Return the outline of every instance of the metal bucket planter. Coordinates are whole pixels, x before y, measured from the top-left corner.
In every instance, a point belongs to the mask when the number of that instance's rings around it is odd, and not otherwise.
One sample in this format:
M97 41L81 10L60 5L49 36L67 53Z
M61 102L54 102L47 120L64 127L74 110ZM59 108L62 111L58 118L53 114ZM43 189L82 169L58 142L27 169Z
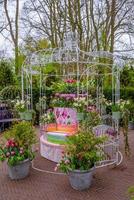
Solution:
M84 113L77 113L77 119L78 121L82 121L84 118Z
M112 118L115 120L119 120L121 118L121 114L118 110L117 112L112 112Z
M19 112L20 119L23 120L25 119L25 112Z
M9 177L13 180L23 179L24 178L28 176L29 175L30 167L31 163L29 159L27 159L14 166L12 166L8 165L8 171Z
M130 121L128 126L129 130L134 130L134 122Z
M25 120L29 121L32 120L33 112L31 111L26 111L25 114Z
M83 190L87 189L91 186L92 180L94 169L94 168L89 169L91 170L86 170L80 171L82 170L77 170L69 171L68 173L69 181L73 189L78 190Z

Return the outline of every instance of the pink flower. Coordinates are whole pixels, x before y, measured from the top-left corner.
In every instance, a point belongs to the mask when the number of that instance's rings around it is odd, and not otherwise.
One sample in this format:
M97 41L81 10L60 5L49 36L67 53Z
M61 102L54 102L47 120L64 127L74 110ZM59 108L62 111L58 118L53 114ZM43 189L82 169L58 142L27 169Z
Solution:
M15 153L14 151L11 151L11 154L12 156L16 154Z
M13 143L12 142L11 147L14 147L16 145Z
M20 147L20 151L23 151L23 147Z
M20 150L20 154L23 154L24 152Z
M77 81L73 79L68 79L63 82L70 83L75 83Z
M6 144L6 147L9 147L10 145L8 141Z
M57 171L58 169L57 165L54 169L54 171Z
M9 151L8 153L7 151L6 156L9 157L10 155Z
M69 160L65 160L65 164L69 164L71 162Z

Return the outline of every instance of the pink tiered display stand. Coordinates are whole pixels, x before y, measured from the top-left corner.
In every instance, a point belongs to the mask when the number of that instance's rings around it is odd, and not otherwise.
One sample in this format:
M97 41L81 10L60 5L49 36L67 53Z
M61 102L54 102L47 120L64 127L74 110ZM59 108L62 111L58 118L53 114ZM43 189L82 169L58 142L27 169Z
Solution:
M65 138L68 137L68 136L76 133L78 128L76 112L74 109L68 108L54 108L54 112L56 120L56 127L55 132L53 129L50 133L51 127L52 129L54 128L54 124L53 123L53 127L48 125L48 126L44 132L44 133L40 138L40 152L43 157L55 162L59 162L62 156L62 152L64 151L64 145L59 144L55 144L47 140L47 134L52 135L50 136L54 135L58 137L60 137L60 136Z

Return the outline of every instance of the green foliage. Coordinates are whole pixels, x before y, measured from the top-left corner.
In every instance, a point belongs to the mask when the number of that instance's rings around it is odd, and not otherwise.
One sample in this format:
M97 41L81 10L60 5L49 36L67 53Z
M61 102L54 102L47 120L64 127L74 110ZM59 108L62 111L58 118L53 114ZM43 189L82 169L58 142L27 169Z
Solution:
M0 92L0 99L5 100L13 100L17 98L20 98L21 96L21 90L18 86L10 85L11 86L7 86L3 88Z
M51 86L53 91L56 93L65 93L69 94L72 93L76 93L77 91L77 84L76 80L69 79L71 80L60 81L57 83L58 82L54 82L52 86Z
M121 79L120 77L121 85L124 87L133 87L134 85L134 71L133 67L131 67L125 66L122 72L121 73Z
M98 112L96 111L89 111L91 112L87 112L85 115L84 121L83 119L81 123L81 128L84 132L84 130L89 130L90 132L93 128L94 127L100 124L101 122L101 118Z
M15 138L15 139L18 143L21 146L29 149L29 147L30 149L35 142L36 142L36 138L35 131L30 122L22 121L18 123L13 125L10 130L8 130L5 134L6 139Z
M12 128L5 133L6 142L4 145L4 143L0 145L0 161L2 161L7 160L8 164L13 166L17 164L26 159L28 159L32 160L34 157L34 153L32 150L32 146L36 141L35 131L29 122L25 122L23 121L16 124L14 124Z
M42 116L41 115L40 123L44 124L47 123L47 124L50 123L54 123L55 121L55 116L53 111L52 110L48 110L47 113Z
M50 44L48 40L44 38L37 40L36 41L33 37L29 36L31 37L27 37L25 40L25 44L24 49L29 51L32 52L45 49L45 48L49 48L50 46Z
M131 86L127 87L129 86L123 88L122 86L120 90L120 95L122 99L127 99L128 100L129 99L134 100L134 87L129 87ZM104 89L104 94L107 98L109 100L113 99L112 98L112 88L106 87Z
M93 167L94 167L95 163L101 159L102 157L102 150L100 145L103 144L106 139L106 137L97 137L91 132L81 132L76 135L70 136L68 139L68 140L63 158L58 165L59 169L66 173L70 170L88 170Z
M50 102L50 106L53 107L62 107L69 108L73 106L74 100L73 98L68 99L65 97L56 97L52 98L52 101Z
M9 84L14 84L15 81L14 76L11 65L9 62L2 60L0 63L0 90L5 87L11 85Z
M121 93L121 98L124 99L130 99L134 101L134 87L133 86L129 87L131 86L127 87L129 86L123 88L122 86L120 93Z
M0 146L0 161L8 160L7 161L7 163L12 166L16 165L25 160L28 159L32 160L34 157L34 153L29 150L31 149L27 149L20 146L18 144L15 139L9 139L11 140L7 140L6 145L7 146Z
M113 104L112 106L112 110L113 112L117 112L120 111L120 105L116 104Z
M128 192L130 196L130 200L134 200L134 186L130 186L132 187L129 187Z

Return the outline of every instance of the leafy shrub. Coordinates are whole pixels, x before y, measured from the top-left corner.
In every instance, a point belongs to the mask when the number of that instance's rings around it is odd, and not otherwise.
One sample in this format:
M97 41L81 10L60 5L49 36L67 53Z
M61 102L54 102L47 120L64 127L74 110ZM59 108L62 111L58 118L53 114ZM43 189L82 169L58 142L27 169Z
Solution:
M5 136L6 140L6 143L1 144L0 147L0 161L8 160L7 161L9 165L15 165L22 161L26 159L28 159L32 160L34 157L34 153L32 150L32 145L35 143L36 139L35 132L31 124L31 123L23 121L16 124L14 124L12 128L6 132Z
M10 63L6 62L8 61L3 61L3 59L0 63L0 90L5 87L9 85L15 84L13 83L15 82L14 75L11 68Z
M12 86L7 86L0 91L0 99L5 100L9 100L7 99L13 100L17 98L18 96L20 99L21 95L21 91L19 87L18 86L10 85Z
M106 140L106 137L96 137L93 133L89 132L85 133L83 132L79 133L79 134L71 136L68 138L68 142L66 146L65 152L62 159L58 165L59 169L60 169L64 172L67 172L71 170L88 170L93 167L94 167L95 163L101 159L103 154L101 149L100 145Z
M134 87L121 87L120 92L120 98L122 99L126 99L126 100L130 99L134 100ZM109 87L105 88L104 87L104 92L105 98L106 96L108 100L112 99L112 88L107 88Z

